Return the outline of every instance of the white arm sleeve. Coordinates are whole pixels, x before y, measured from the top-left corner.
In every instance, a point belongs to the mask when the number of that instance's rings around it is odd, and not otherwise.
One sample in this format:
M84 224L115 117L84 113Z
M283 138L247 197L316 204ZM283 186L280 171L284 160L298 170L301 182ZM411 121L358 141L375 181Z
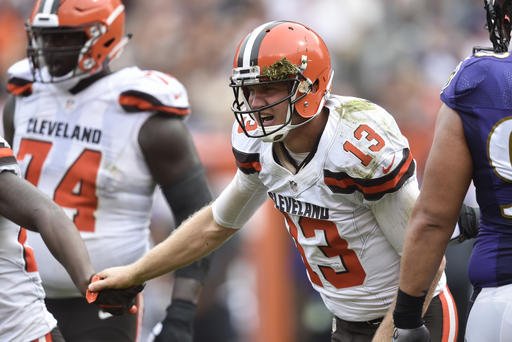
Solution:
M239 229L245 224L266 199L266 195L267 189L259 180L256 175L247 175L238 170L235 176L229 184L212 204L212 209L215 222L223 227Z
M396 251L401 257L404 241L406 228L411 215L414 204L419 194L419 188L416 178L412 177L396 192L387 194L378 201L368 202L373 213L383 233Z

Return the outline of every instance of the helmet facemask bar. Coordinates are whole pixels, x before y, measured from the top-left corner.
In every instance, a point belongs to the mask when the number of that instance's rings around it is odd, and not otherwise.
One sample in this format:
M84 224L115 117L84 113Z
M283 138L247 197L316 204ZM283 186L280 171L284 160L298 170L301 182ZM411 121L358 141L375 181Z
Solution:
M100 38L105 29L104 25L97 23L83 27L35 27L27 24L28 46L27 53L31 66L34 79L42 83L57 83L88 74L92 70L96 68L96 64L93 58L88 58L92 47L96 41ZM54 44L59 41L59 37L68 37L71 43L61 44Z
M234 68L230 85L233 89L234 95L234 100L232 106L232 110L239 125L246 135L251 138L263 138L264 141L280 141L287 135L288 131L299 125L291 125L293 114L295 111L295 104L309 93L312 88L312 82L302 74L302 70L294 65L293 75L288 75L284 77L261 76L259 66L253 66L249 68ZM256 108L251 108L249 101L249 95L247 87L254 85L270 85L284 82L289 83L289 90L287 96L267 105ZM265 110L278 105L286 101L288 102L288 108L286 118L282 124L269 126L265 126L262 114Z
M499 0L484 0L484 3L487 15L487 27L490 39L493 45L493 50L498 53L508 52L509 42L510 44L512 25L510 15L512 8L512 3L508 0L501 1Z

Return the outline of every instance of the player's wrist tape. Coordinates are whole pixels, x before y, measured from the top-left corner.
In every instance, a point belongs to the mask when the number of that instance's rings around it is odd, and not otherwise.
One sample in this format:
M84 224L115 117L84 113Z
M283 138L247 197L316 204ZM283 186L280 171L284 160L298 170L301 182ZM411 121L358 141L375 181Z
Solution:
M418 327L424 324L424 321L422 319L422 311L424 302L426 296L422 296L418 297L408 295L399 289L397 296L396 305L393 314L394 323L397 328L406 329L413 329Z

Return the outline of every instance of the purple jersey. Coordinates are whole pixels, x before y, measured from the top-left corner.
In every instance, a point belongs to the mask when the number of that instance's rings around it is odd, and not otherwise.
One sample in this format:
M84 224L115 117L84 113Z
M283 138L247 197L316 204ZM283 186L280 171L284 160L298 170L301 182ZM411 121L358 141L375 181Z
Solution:
M476 189L477 200L481 211L480 229L474 247L469 266L469 277L475 287L494 287L512 283L512 58L509 53L498 54L481 51L460 63L441 93L441 100L460 115L463 123L464 132L473 162L473 179Z

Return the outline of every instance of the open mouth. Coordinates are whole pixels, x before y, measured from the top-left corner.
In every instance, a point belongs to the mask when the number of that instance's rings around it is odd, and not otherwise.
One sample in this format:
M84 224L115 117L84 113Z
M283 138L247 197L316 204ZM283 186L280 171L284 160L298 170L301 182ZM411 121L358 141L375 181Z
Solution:
M268 114L260 114L260 121L263 126L268 126L272 124L274 120L274 115Z

